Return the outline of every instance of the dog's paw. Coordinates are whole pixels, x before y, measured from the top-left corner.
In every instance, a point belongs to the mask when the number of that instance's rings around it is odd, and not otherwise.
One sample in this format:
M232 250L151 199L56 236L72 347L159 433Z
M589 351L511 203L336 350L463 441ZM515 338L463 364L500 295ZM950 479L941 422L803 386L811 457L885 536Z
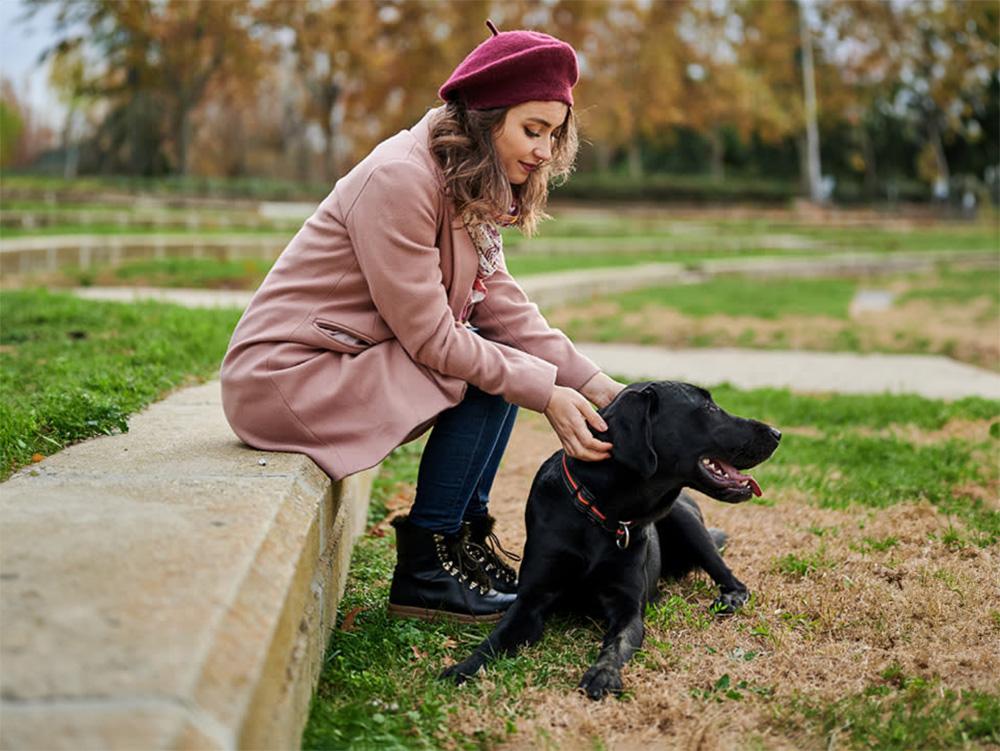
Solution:
M619 695L622 691L622 683L620 671L612 668L595 665L589 669L583 677L579 686L591 700L600 700L607 694Z
M474 657L470 657L469 659L451 666L442 671L439 675L439 679L453 682L456 686L461 685L475 676L482 666L482 662Z
M709 609L714 614L718 616L728 616L734 614L748 602L750 595L748 590L743 589L723 592L714 600Z

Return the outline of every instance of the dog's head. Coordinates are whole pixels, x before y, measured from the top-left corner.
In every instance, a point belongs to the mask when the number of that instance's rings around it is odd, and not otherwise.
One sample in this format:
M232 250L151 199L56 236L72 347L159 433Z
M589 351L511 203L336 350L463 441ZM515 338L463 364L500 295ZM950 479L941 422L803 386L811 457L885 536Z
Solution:
M613 459L646 479L676 480L677 485L694 488L720 501L738 503L762 493L755 479L739 471L751 468L767 459L777 447L781 435L779 431L761 422L730 415L715 404L707 390L690 384L664 381L631 384L600 412L609 426L607 438L613 445Z

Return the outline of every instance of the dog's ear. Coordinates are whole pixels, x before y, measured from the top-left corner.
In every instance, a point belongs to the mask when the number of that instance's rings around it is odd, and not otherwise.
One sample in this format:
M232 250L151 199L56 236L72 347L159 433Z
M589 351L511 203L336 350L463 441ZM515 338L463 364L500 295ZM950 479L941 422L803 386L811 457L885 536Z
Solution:
M628 389L620 393L602 414L609 427L607 440L613 444L612 455L615 460L632 469L645 479L652 477L658 467L658 458L653 446L652 433L652 411L656 403L656 393L648 386L641 389Z

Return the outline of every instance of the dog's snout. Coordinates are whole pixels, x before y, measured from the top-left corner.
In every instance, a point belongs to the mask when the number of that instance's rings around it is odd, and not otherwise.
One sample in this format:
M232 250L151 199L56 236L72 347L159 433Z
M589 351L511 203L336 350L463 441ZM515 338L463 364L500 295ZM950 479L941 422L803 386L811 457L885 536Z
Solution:
M780 442L782 434L778 429L769 426L769 432L776 442Z

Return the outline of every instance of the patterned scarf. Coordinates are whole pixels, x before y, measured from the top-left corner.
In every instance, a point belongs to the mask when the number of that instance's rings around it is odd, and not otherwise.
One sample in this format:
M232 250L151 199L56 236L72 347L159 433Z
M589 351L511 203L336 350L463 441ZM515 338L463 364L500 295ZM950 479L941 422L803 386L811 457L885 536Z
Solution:
M468 321L473 306L485 299L487 291L485 281L503 264L503 242L499 227L512 225L516 222L517 208L516 204L511 207L508 216L498 223L488 222L471 223L466 219L465 225L478 255L478 266L471 296L464 309L460 320L463 324Z

